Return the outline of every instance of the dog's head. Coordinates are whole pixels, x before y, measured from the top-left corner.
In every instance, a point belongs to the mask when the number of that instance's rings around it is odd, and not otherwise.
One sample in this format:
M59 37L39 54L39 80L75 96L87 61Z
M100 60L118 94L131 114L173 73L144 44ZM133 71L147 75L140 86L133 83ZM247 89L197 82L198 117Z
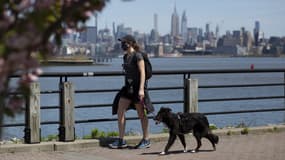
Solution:
M157 114L154 118L154 122L155 120L156 124L160 124L158 123L163 122L163 119L164 121L165 117L168 117L172 110L170 108L166 107L161 107Z

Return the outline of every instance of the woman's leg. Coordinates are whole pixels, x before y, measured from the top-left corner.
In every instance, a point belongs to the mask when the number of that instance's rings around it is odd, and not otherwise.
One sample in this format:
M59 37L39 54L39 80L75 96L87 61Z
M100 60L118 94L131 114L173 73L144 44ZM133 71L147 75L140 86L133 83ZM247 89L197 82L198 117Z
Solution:
M148 119L146 115L144 113L144 106L143 108L142 104L138 103L139 104L135 104L136 109L141 122L141 125L143 133L143 138L147 140L148 139L149 139L148 123Z
M130 100L125 98L121 97L119 101L118 108L118 113L117 111L118 118L118 122L119 134L119 138L123 139L124 138L125 130L125 125L126 121L125 117L125 113L127 109L131 102Z

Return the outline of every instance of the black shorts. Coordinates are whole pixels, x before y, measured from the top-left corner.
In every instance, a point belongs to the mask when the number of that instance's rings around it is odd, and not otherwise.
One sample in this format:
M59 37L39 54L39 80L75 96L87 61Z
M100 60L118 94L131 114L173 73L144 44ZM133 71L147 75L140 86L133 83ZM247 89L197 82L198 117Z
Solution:
M128 110L131 109L136 109L135 106L135 104L140 103L140 100L138 94L138 88L135 88L133 93L130 93L130 89L129 91L128 87L124 86L124 88L123 86L119 92L118 92L113 101L112 110L112 115L117 114L118 104L121 97L125 98L130 100L131 102L130 107L129 105ZM144 89L145 93L144 101L145 105L147 105L150 110L148 111L153 112L154 110L154 108L150 99L147 88Z
M139 91L137 87L135 87L131 89L129 87L125 86L120 90L121 94L121 97L123 97L127 99L131 100L131 103L136 104L136 103L140 103L140 101L138 93Z

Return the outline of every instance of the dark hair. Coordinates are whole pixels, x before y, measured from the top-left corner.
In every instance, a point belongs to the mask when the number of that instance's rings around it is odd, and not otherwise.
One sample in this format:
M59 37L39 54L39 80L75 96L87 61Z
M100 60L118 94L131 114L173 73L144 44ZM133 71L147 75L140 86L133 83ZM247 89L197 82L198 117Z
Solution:
M132 44L130 44L134 49L134 50L138 52L139 50L140 52L140 46L136 43Z
M118 39L120 41L123 43L125 42L129 44L130 46L134 48L135 51L140 51L140 47L137 43L134 37L130 35L127 35L123 37Z

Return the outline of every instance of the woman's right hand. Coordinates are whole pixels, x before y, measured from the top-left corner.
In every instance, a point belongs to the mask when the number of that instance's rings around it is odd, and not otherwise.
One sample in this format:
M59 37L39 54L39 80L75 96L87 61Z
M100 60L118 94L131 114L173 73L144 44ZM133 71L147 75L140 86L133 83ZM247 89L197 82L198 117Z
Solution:
M139 98L141 101L143 100L145 96L144 93L144 89L139 89L139 94L138 92Z

